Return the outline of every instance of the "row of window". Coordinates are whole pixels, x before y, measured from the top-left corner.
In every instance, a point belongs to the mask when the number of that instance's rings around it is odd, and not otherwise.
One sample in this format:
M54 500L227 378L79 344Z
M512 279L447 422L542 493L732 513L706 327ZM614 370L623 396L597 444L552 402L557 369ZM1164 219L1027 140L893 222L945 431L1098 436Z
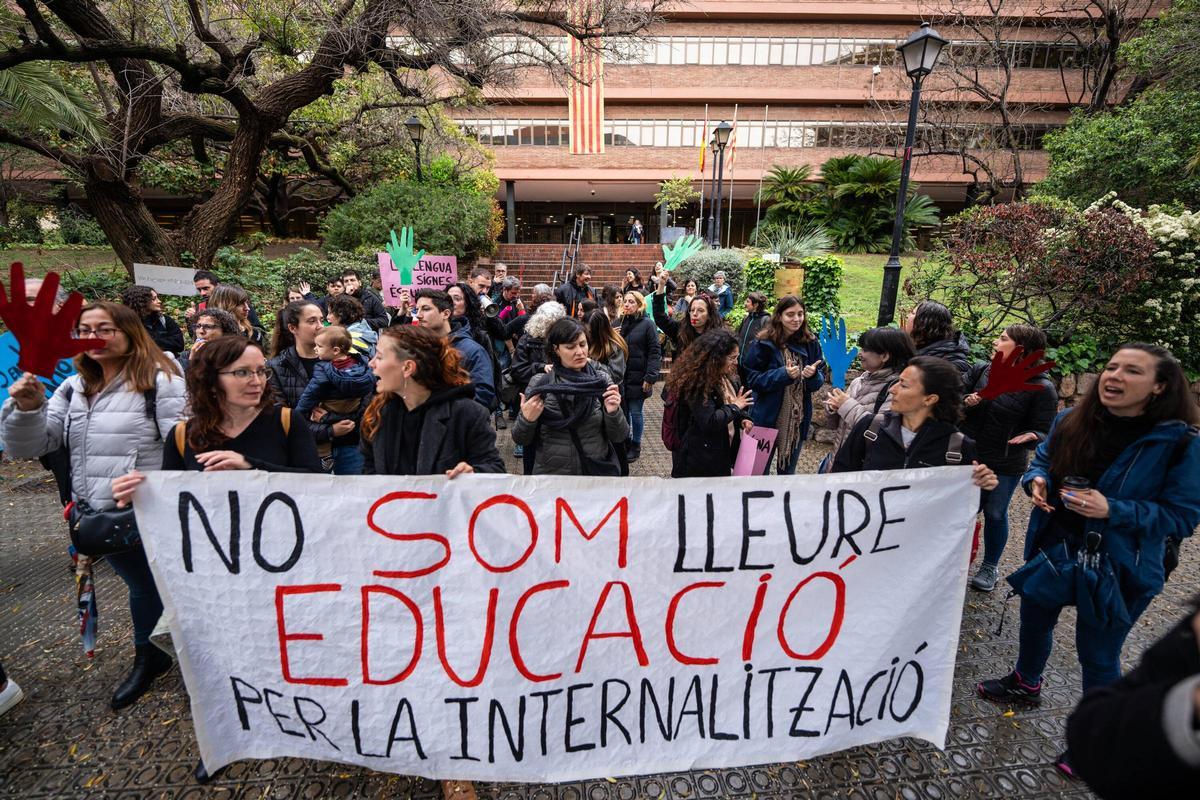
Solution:
M737 123L736 146L741 147L809 148L814 147L850 148L901 147L905 136L905 123L773 120L751 120ZM706 138L711 127L701 121L654 119L649 120L607 119L604 124L604 142L608 146L698 147ZM569 129L567 120L539 119L472 119L459 121L463 130L488 146L568 146ZM955 148L964 141L971 148L986 147L999 132L995 126L981 123L954 127L918 125L917 142ZM1058 126L1040 124L1020 126L1016 132L1019 148L1040 149L1044 134Z
M873 65L886 66L903 63L896 47L903 40L885 39L783 37L734 37L658 36L632 40L613 40L608 44L616 50L605 55L608 63L660 65L767 66ZM1080 67L1092 60L1092 52L1076 43L1019 41L1005 42L1003 54L994 52L991 43L976 41L954 41L943 57L959 63L1008 63L1017 68L1041 68ZM566 37L548 37L540 42L521 37L501 36L476 45L473 60L497 60L507 63L542 63L551 58L566 59ZM408 51L417 49L408 37L389 37L389 46Z

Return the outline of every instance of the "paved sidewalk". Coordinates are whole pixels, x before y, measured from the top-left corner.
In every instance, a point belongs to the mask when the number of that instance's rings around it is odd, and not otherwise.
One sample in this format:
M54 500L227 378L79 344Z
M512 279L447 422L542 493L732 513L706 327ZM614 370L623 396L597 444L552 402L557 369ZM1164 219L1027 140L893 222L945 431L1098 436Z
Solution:
M177 670L161 681L153 693L125 713L113 713L108 698L128 667L132 648L125 588L106 565L96 570L101 632L94 663L86 663L74 625L74 588L56 494L36 465L22 462L0 466L0 660L26 692L26 700L0 719L0 798L440 798L437 782L382 774L336 764L291 759L236 763L206 788L192 782L197 755L185 689ZM1072 636L1071 611L1064 615L1039 710L1011 715L974 697L975 681L1007 671L1016 654L1016 603L1012 602L1001 637L994 636L1004 598L1001 590L987 596L968 591L964 608L949 741L945 752L906 738L804 762L555 785L475 784L480 797L591 800L735 798L860 798L1091 797L1082 785L1064 782L1051 764L1062 745L1064 719L1078 698L1079 673ZM1131 662L1182 615L1186 599L1200 588L1200 542L1188 541L1184 548L1184 563L1132 632L1125 651ZM669 456L658 443L659 404L648 410L645 456L635 464L635 475L669 475ZM1030 507L1019 497L1013 508L1013 533L1005 568L1013 569ZM806 452L800 470L812 472L823 452L814 447ZM503 452L512 454L507 432L499 433Z

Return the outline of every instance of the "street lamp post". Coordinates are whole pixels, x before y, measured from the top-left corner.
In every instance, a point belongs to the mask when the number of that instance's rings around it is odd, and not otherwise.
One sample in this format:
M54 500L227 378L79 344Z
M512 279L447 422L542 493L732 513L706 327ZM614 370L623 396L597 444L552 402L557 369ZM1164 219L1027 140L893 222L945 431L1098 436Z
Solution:
M407 119L404 123L414 147L415 157L416 173L417 181L422 182L420 151L420 146L423 138L424 126L420 120L414 115Z
M712 177L710 183L712 193L709 202L709 210L708 223L705 238L709 245L713 247L713 239L714 211L716 200L716 193L717 189L716 182L718 146L714 135L710 140L709 144L712 155Z
M899 253L904 231L904 217L922 81L933 69L942 50L948 42L931 29L929 23L922 23L920 29L912 34L897 49L903 56L906 73L912 81L912 88L901 175L890 253L885 268L877 325L884 326L893 321L900 280L901 267Z
M721 222L723 198L721 187L723 180L723 165L724 151L734 127L723 121L714 129L713 136L717 149L717 177L714 185L716 192L715 225L711 226L713 233L712 247L717 248L721 247Z

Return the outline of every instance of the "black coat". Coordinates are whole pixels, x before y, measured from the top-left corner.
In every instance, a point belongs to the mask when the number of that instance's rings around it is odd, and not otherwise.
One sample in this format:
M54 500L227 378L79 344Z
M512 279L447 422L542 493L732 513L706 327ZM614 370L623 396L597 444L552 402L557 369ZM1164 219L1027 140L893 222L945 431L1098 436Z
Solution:
M360 301L364 309L364 319L373 330L379 330L390 325L390 317L380 297L370 289L364 286L360 288L358 293L351 295Z
M181 329L174 319L167 315L158 313L152 313L142 318L144 326L156 345L162 350L177 356L184 350L184 337Z
M726 477L730 475L740 446L742 420L749 419L748 414L732 403L721 403L718 397L709 397L702 402L693 398L678 407L676 422L680 432L681 444L672 454L672 477ZM731 422L733 434L731 439L730 432Z
M544 373L546 361L544 339L532 337L527 333L523 333L518 341L514 351L511 372L515 383L522 392L535 375Z
M1052 382L1042 375L1033 381L1043 387L1038 391L1007 392L994 400L983 400L975 406L967 408L965 421L959 428L976 442L979 460L1000 475L1020 475L1025 472L1029 454L1046 436L1057 412L1057 393ZM978 392L986 387L991 365L985 362L975 366L968 375L965 390L967 394ZM1008 441L1018 435L1027 432L1039 434L1036 441L1022 445L1009 445Z
M1183 681L1200 676L1200 653L1190 615L1145 652L1137 668L1114 683L1087 693L1067 721L1067 742L1071 766L1102 799L1135 798L1139 800L1170 799L1200 796L1200 767L1190 767L1179 758L1166 732L1168 727L1184 736L1196 734L1186 729L1189 720L1194 720L1194 691L1172 693L1172 689Z
M474 389L469 385L431 395L421 429L415 474L428 475L441 474L464 461L481 473L504 473L505 465L497 449L489 411L474 400ZM400 474L397 442L400 437L400 421L406 410L398 396L382 406L378 427L371 442L364 441L360 446L364 456L363 474Z
M270 382L276 394L276 401L280 405L294 409L312 376L305 368L294 345L267 362L272 371ZM306 421L317 444L330 443L332 436L332 423L329 415L318 422ZM343 441L333 441L334 444L353 444L357 437L356 431L351 437L342 437Z
M964 378L964 382L971 367L969 348L965 335L959 333L956 338L946 339L931 343L917 350L915 355L922 356L932 356L941 358L953 364Z
M596 301L594 290L590 286L576 284L573 279L558 286L554 291L555 299L565 307L568 316L577 317L581 315L581 306L584 301L589 300Z
M645 381L652 384L658 381L661 364L661 350L655 325L651 320L643 315L637 321L622 322L620 333L625 340L629 350L626 365L623 396L627 399L642 399L649 395L643 391L642 385Z
M666 306L665 295L655 293L651 295L650 307L654 322L667 336L676 347L676 355L680 353L678 339L682 327L681 323L673 319Z
M953 425L930 418L922 425L908 450L904 448L901 432L901 415L885 411L885 420L876 441L868 441L864 436L874 416L866 415L851 430L835 458L831 472L847 472L947 466L946 455L951 435L958 431ZM976 458L974 442L967 436L962 442L962 465L969 465Z

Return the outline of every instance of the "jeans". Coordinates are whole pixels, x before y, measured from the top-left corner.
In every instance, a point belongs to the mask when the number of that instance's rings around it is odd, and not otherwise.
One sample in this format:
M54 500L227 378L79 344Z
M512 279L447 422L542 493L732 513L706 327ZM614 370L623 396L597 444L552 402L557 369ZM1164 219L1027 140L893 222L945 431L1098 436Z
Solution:
M784 468L780 470L777 465L778 452L778 448L773 448L770 461L767 470L767 474L770 474L770 469L775 468L777 475L791 475L795 474L799 458L803 448L803 440L797 440L793 450L788 459Z
M163 611L163 606L143 548L140 544L133 549L118 553L111 554L105 558L129 589L129 602L134 631L134 641L136 645L149 644L149 638Z
M1082 668L1082 687L1084 692L1113 683L1121 677L1120 656L1122 647L1130 628L1123 626L1105 629L1090 626L1077 620L1075 635L1078 658ZM1031 684L1038 684L1052 649L1053 631L1063 607L1046 608L1022 598L1020 608L1019 652L1016 668L1023 680Z
M1008 511L1012 496L1020 482L1021 475L998 475L999 485L989 493L983 505L984 523L983 531L984 539L984 550L983 563L994 567L998 565L1006 544L1009 532Z
M640 444L644 430L644 418L643 409L645 398L634 399L626 398L626 413L628 422L630 426L630 441Z
M361 475L363 471L364 457L357 444L350 446L336 446L332 447L333 469L333 475Z

